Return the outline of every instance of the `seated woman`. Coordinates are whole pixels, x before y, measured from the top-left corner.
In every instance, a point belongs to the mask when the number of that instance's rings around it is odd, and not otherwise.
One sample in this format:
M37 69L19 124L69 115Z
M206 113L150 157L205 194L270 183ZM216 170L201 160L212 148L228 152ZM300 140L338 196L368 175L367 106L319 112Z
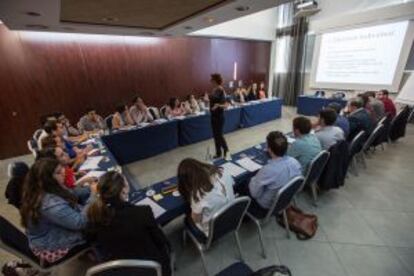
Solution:
M154 119L150 112L148 108L140 97L135 97L133 100L133 105L130 107L129 112L132 119L137 125L144 123L149 123L153 121Z
M23 225L26 229L29 245L34 254L43 262L53 263L64 257L72 251L78 252L79 249L85 247L86 241L81 231L85 229L87 224L86 207L79 204L79 200L76 194L65 187L64 183L65 173L64 167L56 160L46 158L36 161L30 169L23 187L22 205L20 211ZM94 191L95 185L91 185L91 191Z
M253 83L253 85L249 87L247 91L246 102L249 101L253 101L257 100L256 89L256 88Z
M202 97L200 99L199 97L198 103L200 107L201 112L202 111L206 111L209 110L209 97L208 93L204 93Z
M193 94L191 94L187 97L187 101L184 102L184 107L187 114L194 114L200 112L201 110L199 105Z
M263 81L262 83L261 81L258 94L258 99L265 99L266 97L265 85Z
M90 222L90 230L95 236L99 251L104 261L120 259L139 259L152 260L161 264L162 270L164 276L171 275L170 258L170 246L168 241L164 234L157 224L151 209L149 206L138 206L128 203L129 185L123 176L117 172L111 171L101 177L97 188L98 194L97 200L91 205L88 211L88 218Z
M234 97L233 98L234 102L235 102L240 104L245 102L245 97L241 89L239 88L237 88L234 93Z
M119 129L124 127L129 126L134 124L132 119L130 115L126 105L119 105L116 109L116 111L113 116L112 121L112 128L115 129Z
M42 148L53 148L58 147L62 149L69 155L70 159L70 164L74 165L78 165L85 161L87 154L85 151L77 152L72 148L68 147L66 147L66 145L61 138L61 137L54 135L50 135L44 138L43 138L41 142Z
M171 98L169 101L169 103L166 110L166 117L171 118L186 115L186 112L184 108L182 103L180 102L178 98Z
M21 207L22 189L24 182L26 176L29 170L29 168L26 163L22 162L15 162L11 168L11 173L10 171L11 176L7 185L6 191L5 192L5 196L8 200L8 203L14 206L18 209Z
M191 158L187 158L180 162L178 169L178 190L191 207L191 217L198 229L208 236L209 230L209 223L214 213L235 198L233 187L234 181L232 177L221 169L213 165L207 164Z

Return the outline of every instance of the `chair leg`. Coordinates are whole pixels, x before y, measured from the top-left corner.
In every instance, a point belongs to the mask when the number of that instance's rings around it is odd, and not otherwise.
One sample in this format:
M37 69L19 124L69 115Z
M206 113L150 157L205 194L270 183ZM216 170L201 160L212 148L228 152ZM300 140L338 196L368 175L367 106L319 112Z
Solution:
M380 145L383 152L385 149L384 144L382 143Z
M287 237L290 239L291 238L290 233L290 231L287 217L286 210L283 210L283 216L285 227L287 233Z
M197 246L198 250L199 250L202 262L204 273L207 276L209 275L206 262L203 250Z
M365 155L364 153L361 153L361 159L364 169L367 169L367 165Z
M355 176L359 176L358 168L357 167L356 159L354 156L352 159L352 163L351 163L353 171L354 171L355 175Z
M313 204L316 208L317 206L317 192L316 183L312 183L311 186L312 195L313 199Z
M260 222L252 217L248 214L246 215L253 221L256 226L258 231L259 241L261 245L262 250L262 254L263 258L266 258L266 254L264 245L262 229L261 228Z
M299 207L298 204L298 202L296 198L296 194L293 198L293 204L295 207Z
M183 248L186 247L187 241L187 234L185 228L183 231L182 238L182 242Z
M238 233L239 232L235 231L234 234L238 250L239 254L239 257L242 262L244 261L243 258L242 252L241 245Z

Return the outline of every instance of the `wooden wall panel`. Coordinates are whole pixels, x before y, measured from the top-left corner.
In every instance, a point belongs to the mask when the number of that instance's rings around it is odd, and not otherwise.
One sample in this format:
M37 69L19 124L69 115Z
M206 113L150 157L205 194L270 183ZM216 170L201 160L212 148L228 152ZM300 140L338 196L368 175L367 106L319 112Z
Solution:
M185 97L191 93L198 95L210 90L209 73L220 72L228 83L233 77L233 63L238 62L238 79L243 79L245 83L253 81L266 81L270 59L270 43L240 40L210 38L141 38L79 35L71 34L39 34L9 31L4 25L0 25L0 91L1 95L0 108L0 159L27 153L26 141L39 126L39 116L55 111L63 111L74 124L88 107L93 105L102 116L110 114L119 103L129 102L134 95L139 94L149 105L162 106L173 96Z

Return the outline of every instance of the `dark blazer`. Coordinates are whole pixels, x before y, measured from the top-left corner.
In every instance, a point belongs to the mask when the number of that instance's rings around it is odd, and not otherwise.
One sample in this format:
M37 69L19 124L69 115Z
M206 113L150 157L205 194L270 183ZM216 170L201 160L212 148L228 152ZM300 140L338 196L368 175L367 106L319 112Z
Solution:
M334 188L338 188L344 185L349 163L348 148L348 143L343 140L338 142L329 149L330 155L329 159L319 179L318 184L320 188L326 190Z
M348 118L350 126L350 132L348 137L348 141L352 141L352 140L360 131L364 131L366 132L366 136L367 138L373 129L373 123L369 114L364 108L361 108L348 115Z
M170 258L170 245L166 237L157 224L151 209L149 206L137 206L124 202L118 202L111 207L114 208L115 214L109 225L96 228L93 229L95 239L98 245L98 249L104 257L104 261L120 259L133 259L152 260L162 264L163 276L167 276L171 275Z

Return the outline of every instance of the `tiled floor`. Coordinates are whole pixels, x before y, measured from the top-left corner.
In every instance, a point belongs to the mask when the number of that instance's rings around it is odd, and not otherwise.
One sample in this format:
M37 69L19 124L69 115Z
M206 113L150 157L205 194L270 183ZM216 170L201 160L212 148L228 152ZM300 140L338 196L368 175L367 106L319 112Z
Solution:
M241 228L241 242L246 262L255 269L272 264L286 264L292 271L294 276L331 276L335 275L364 276L414 275L414 125L410 125L406 137L397 143L386 146L386 150L375 153L368 161L368 169L361 171L359 177L350 176L343 188L322 194L317 207L312 207L308 194L302 194L299 198L299 206L308 212L317 214L320 223L317 235L311 241L300 241L293 237L289 241L284 230L273 221L264 227L265 244L268 257L264 260L260 254L260 249L256 229L252 223L246 222ZM128 165L128 170L139 179L140 184L145 186L172 176L180 160L189 156L203 159L208 146L212 147L211 140L175 150L149 159ZM295 116L293 109L285 108L282 119L226 135L233 152L238 151L263 141L266 134L271 130L289 131L291 118ZM181 243L181 218L168 225L165 229L177 254L177 275L200 275L202 270L199 255L189 241L184 249ZM207 258L210 274L216 273L236 260L237 253L234 241L231 236L216 244L207 254ZM55 275L81 275L87 264L78 262L62 269ZM7 205L3 196L0 200L1 214L18 224L18 212ZM6 183L5 169L7 161L0 161L1 186L3 191ZM9 255L0 253L1 264L10 259Z

